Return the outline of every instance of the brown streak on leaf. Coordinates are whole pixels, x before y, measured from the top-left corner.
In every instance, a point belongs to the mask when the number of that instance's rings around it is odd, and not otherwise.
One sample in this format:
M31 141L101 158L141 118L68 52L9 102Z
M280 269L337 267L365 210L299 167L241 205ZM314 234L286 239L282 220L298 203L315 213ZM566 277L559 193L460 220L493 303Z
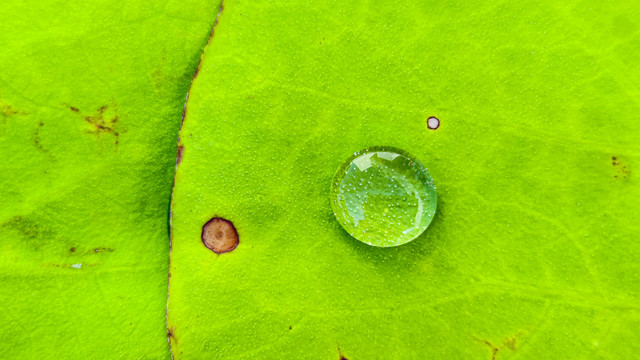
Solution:
M184 150L184 146L183 145L179 145L177 149L177 165L179 165L181 163Z
M47 153L45 152L49 152L41 145L40 140L40 130L44 125L43 121L38 124L38 127L35 132L33 141L36 147L41 151Z

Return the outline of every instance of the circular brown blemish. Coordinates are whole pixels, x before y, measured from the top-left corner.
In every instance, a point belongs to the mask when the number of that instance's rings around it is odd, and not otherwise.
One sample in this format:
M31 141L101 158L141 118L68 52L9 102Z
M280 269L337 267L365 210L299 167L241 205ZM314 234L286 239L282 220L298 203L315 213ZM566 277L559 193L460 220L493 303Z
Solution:
M437 118L433 116L427 119L427 127L432 130L435 130L439 128L440 124L440 120Z
M232 222L222 218L212 218L203 226L201 238L204 245L209 249L218 254L220 254L232 251L239 245L239 236Z

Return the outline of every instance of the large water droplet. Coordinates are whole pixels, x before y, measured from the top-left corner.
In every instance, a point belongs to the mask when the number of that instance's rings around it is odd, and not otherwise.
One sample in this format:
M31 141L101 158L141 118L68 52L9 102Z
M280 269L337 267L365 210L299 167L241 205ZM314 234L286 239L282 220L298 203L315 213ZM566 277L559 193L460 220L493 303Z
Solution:
M350 235L367 244L384 247L397 246L411 241L420 235L429 225L435 214L437 198L435 186L433 180L425 167L413 157L404 151L393 147L373 147L359 151L347 159L339 168L333 178L331 189L332 207L337 220Z

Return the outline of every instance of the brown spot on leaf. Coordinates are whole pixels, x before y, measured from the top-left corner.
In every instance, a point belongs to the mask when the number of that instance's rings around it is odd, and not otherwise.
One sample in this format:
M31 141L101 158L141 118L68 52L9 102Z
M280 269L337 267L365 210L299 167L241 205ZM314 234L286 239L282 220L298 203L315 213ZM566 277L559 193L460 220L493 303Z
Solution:
M9 118L18 115L25 115L28 113L21 111L17 110L9 104L5 102L0 98L0 120L4 126L7 122L8 117Z
M126 130L120 130L118 126L119 115L117 113L117 107L114 103L109 105L104 105L98 108L94 114L90 115L84 115L83 119L91 125L91 129L86 130L87 133L93 134L99 137L106 134L114 136L114 143L117 147L119 143L119 138L120 134L126 132ZM78 108L71 108L72 110Z
M619 176L624 178L628 178L631 174L631 170L629 170L624 159L618 159L618 157L614 156L612 156L612 166L616 167L617 172L614 176L614 178L618 178Z
M0 116L1 114L3 118L6 118L17 115L26 115L26 113L21 111L19 111L14 108L0 99Z
M76 249L75 247L71 247L69 251L73 253L74 251L75 253Z
M75 107L71 106L69 106L69 109L74 112L79 112L79 109Z
M10 105L6 104L2 103L4 104L0 104L0 112L3 116L4 117L9 117L18 114L18 111L17 111L12 107Z
M341 347L336 348L338 349L339 359L342 360L348 360L347 358L342 352L340 348Z
M183 145L179 145L177 149L177 164L179 165L181 163L182 159L183 151L184 151L184 147Z
M427 119L427 127L432 130L435 130L439 128L440 124L440 120L437 118L433 116L432 116Z
M175 335L175 327L170 327L172 328L167 328L167 336L170 342L171 344L172 342L177 344L178 343L177 339Z
M220 254L232 251L239 245L239 236L232 222L222 218L215 217L210 220L203 226L201 238L204 245L209 249L218 254Z

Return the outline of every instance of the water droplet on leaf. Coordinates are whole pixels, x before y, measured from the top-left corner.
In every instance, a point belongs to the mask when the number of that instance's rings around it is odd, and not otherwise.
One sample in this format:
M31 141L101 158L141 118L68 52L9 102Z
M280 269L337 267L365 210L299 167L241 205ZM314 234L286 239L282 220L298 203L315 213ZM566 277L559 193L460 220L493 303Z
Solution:
M434 216L436 208L436 192L433 180L425 167L416 159L404 151L393 147L371 147L358 152L349 157L338 169L332 182L331 191L332 207L337 220L350 235L367 244L384 247L397 246L411 241L417 237L428 227Z

